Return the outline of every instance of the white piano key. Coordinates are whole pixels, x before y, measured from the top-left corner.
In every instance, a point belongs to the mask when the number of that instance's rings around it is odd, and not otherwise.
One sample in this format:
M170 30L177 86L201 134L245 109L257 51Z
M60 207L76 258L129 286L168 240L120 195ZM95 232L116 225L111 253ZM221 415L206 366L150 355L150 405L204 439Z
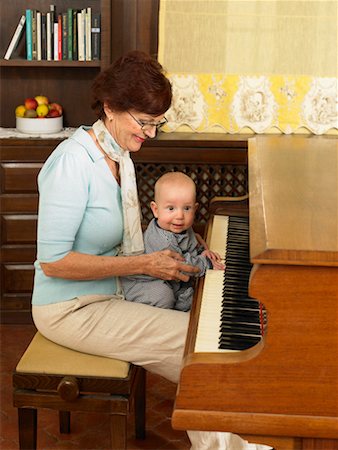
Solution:
M227 216L216 215L213 219L213 223L209 246L210 250L214 251L220 254L223 260L225 258L226 246L226 239L228 228L229 217Z
M220 322L222 303L222 293L224 272L220 270L208 270L205 276L205 280L201 304L201 308L196 337L195 348L195 352L228 352L232 350L222 350L218 348L219 332L221 322ZM221 255L222 259L225 259L226 249L226 244L229 216L216 215L213 219L212 227L209 245L210 250L217 252Z

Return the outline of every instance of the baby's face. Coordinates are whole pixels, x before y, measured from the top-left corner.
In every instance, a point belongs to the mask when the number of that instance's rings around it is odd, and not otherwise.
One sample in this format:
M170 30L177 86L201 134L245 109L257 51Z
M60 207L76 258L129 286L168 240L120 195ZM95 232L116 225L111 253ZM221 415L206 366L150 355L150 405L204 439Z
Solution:
M188 229L193 225L197 204L195 201L195 191L189 186L185 185L183 186L172 186L167 189L163 186L156 202L152 202L152 210L154 215L158 220L158 224L162 229L176 233L180 233Z

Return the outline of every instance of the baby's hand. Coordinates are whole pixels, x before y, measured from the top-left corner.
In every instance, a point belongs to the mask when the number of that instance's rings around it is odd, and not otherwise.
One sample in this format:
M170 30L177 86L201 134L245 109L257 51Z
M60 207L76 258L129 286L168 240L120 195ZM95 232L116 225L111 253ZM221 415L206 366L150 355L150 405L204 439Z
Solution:
M209 250L204 250L202 253L202 255L207 257L211 260L213 267L214 270L223 270L225 269L225 265L222 260L222 259L218 252L214 252L208 249Z

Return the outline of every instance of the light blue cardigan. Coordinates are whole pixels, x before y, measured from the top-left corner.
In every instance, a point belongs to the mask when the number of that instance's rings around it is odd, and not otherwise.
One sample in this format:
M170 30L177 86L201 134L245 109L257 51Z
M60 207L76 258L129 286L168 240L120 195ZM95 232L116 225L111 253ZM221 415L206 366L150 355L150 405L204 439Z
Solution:
M37 260L35 264L35 276L32 303L36 305L43 305L72 299L80 295L97 294L116 294L116 281L115 277L97 280L87 280L83 281L46 277L42 271L39 262L50 262L59 260L72 251L89 254L112 256L116 255L123 236L123 220L120 187L111 173L102 154L86 131L87 127L81 126L71 137L59 144L47 160L38 176L39 198L38 230L37 237Z

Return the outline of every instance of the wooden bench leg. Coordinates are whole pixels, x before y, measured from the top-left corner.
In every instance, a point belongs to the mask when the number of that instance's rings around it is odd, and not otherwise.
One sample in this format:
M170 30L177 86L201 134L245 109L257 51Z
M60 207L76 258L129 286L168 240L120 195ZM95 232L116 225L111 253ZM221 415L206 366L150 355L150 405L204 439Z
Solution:
M127 415L121 414L123 415L113 414L110 417L110 421L111 443L111 450L125 450L127 442Z
M134 401L135 423L135 431L136 439L145 439L146 435L145 431L146 411L146 373L145 369L141 368L139 370L137 388L135 392Z
M32 408L18 408L18 416L19 438L19 444L20 450L36 450L37 440L37 410Z
M70 432L70 412L68 411L59 411L59 429L61 434L69 434Z

